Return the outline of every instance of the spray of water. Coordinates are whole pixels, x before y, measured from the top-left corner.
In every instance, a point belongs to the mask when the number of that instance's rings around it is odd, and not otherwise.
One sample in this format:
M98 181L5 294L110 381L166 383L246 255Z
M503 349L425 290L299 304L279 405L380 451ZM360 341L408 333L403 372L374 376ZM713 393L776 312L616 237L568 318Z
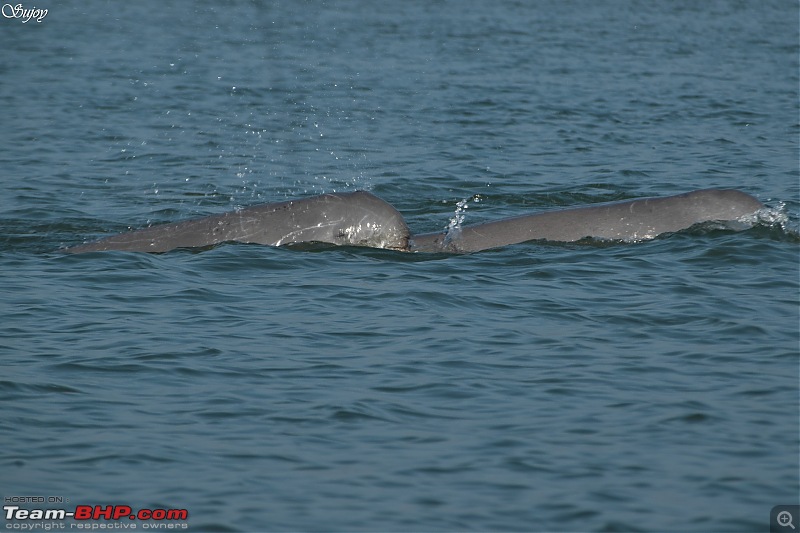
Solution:
M461 227L466 217L466 212L469 207L470 200L471 201L476 204L482 200L481 195L477 194L469 198L465 198L457 202L455 211L453 216L450 220L445 230L445 236L444 243L446 247L450 241L459 237L461 231Z

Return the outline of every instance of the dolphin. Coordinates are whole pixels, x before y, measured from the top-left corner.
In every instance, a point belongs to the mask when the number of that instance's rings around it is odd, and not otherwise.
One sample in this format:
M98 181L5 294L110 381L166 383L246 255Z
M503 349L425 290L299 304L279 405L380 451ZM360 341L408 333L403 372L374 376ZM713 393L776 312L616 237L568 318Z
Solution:
M573 208L555 210L509 218L497 221L467 226L450 233L440 232L417 235L410 238L409 251L445 251L459 253L474 252L534 240L572 242L588 238L606 240L633 241L650 240L662 234L680 231L699 223L717 221L721 222L734 221L753 214L764 207L760 200L738 190L706 189L667 197L645 198Z
M588 238L627 241L649 240L662 234L676 232L700 223L735 221L754 214L765 206L756 198L738 190L706 189L667 197L647 198L547 211L462 227L451 231L412 235L401 214L391 205L369 192L329 193L298 200L258 205L216 215L180 222L157 225L65 249L66 253L78 253L115 250L162 253L178 248L208 247L225 242L254 243L279 246L291 243L318 242L340 245L363 246L413 252L467 253L535 240L572 242Z
M299 200L258 205L220 214L181 222L158 225L105 238L97 241L65 249L68 253L103 251L165 252L178 248L208 247L224 242L255 243L276 246L292 243L314 242L404 250L408 248L409 230L401 214L388 203L364 190L348 193L330 193Z

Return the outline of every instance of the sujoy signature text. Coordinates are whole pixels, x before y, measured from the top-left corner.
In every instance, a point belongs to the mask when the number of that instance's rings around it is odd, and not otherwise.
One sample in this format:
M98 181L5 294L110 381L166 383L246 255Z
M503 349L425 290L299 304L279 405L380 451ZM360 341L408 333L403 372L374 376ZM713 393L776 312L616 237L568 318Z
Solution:
M6 3L8 4L3 4L1 10L3 17L11 19L12 18L21 19L22 23L26 23L33 19L40 23L47 16L48 10L34 7L32 8L24 8L22 4L13 5Z

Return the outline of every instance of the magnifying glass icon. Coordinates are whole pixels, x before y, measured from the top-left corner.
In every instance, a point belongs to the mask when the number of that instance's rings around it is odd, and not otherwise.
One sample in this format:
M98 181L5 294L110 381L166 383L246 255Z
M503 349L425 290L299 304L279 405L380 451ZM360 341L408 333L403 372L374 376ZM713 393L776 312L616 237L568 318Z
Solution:
M784 527L789 526L792 530L796 529L792 522L793 521L793 517L791 513L787 511L781 511L777 516L777 521L780 526Z

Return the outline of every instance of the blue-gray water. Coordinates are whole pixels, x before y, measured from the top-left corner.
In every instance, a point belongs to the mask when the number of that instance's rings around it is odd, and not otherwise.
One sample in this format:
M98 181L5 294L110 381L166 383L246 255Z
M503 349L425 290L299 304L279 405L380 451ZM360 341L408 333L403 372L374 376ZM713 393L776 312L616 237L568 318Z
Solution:
M765 531L771 506L797 502L799 489L798 120L798 9L796 1L587 2L368 2L41 2L48 13L41 23L0 17L0 319L0 496L62 496L77 504L188 509L192 531ZM462 199L470 199L465 224L555 207L682 192L705 187L739 187L768 204L770 216L741 233L704 227L637 244L525 244L465 256L419 255L370 249L225 245L200 252L59 255L58 248L136 227L330 191L370 190L398 207L416 232L445 228Z

